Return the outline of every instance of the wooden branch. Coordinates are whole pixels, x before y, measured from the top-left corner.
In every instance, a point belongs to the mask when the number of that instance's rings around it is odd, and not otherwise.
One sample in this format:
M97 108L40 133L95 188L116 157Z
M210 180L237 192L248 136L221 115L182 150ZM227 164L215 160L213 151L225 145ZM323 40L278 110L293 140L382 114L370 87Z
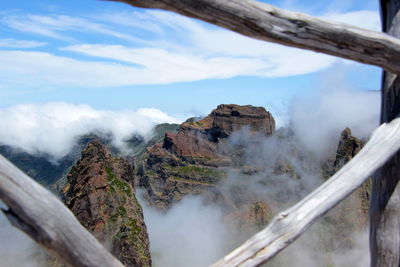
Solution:
M256 266L268 260L290 244L312 225L315 221L326 213L360 186L366 180L381 166L395 154L400 149L400 118L394 120L388 124L381 125L373 134L370 140L360 152L348 163L332 177L313 192L293 207L275 216L269 225L263 230L251 238L238 248L213 265L213 267L230 266Z
M101 266L120 267L124 266L106 250L79 222L68 208L50 192L21 171L6 159L0 155L0 200L4 202L9 208L5 213L13 225L22 230L36 241L55 254L62 261L69 266L86 267L92 266L95 267Z
M388 161L374 176L371 192L369 214L370 212L370 245L371 267L388 266L400 266L400 186L399 182L400 166L400 153L398 153ZM387 122L392 120L400 111L400 77L394 73L384 72L382 78L382 83L381 90L382 94L381 117L381 122ZM389 34L396 37L400 37L400 24L399 20L400 0L380 0L381 15L383 30Z
M200 19L250 37L294 47L306 49L381 67L385 70L400 74L400 41L384 33L372 31L344 24L331 22L303 14L282 10L270 5L249 0L110 0L122 2L138 7L162 9L176 12L186 16Z

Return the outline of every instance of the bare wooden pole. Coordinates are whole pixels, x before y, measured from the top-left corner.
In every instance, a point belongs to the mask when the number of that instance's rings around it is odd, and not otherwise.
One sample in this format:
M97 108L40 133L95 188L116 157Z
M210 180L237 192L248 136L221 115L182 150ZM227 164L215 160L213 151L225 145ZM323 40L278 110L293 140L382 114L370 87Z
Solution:
M290 244L312 225L315 221L335 206L360 186L381 166L399 150L400 146L400 118L394 120L390 123L381 125L373 134L370 140L358 154L340 170L317 189L293 207L275 216L271 222L266 228L249 239L241 246L230 253L212 266L215 267L225 267L237 266L244 267L257 266L267 261Z
M390 266L400 266L400 186L398 183L400 176L400 155L398 152L394 157L389 160L377 173L374 178L371 197L370 210L370 241L371 263L371 267ZM382 123L388 122L395 118L400 111L400 79L398 75L388 72L384 72L382 78L382 95L381 118ZM400 0L380 0L383 31L396 37L400 37Z
M55 255L66 264L70 266L83 267L97 267L101 266L110 267L123 267L123 265L106 250L79 222L68 208L50 192L42 186L26 175L2 156L0 154L0 200L4 202L10 209L4 212L13 225L26 233L38 243L42 245Z
M304 14L286 11L270 5L250 0L111 0L127 3L136 7L163 9L175 12L187 16L200 19L250 37L257 39L310 50L381 67L386 70L400 74L400 41L384 33L376 32L344 24L330 22Z

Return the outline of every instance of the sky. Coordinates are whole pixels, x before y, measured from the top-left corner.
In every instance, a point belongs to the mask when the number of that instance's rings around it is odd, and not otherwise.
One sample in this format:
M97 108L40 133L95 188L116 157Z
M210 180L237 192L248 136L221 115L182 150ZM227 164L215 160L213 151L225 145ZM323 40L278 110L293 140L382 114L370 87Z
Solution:
M125 109L156 108L173 115L193 114L204 115L220 103L231 103L260 105L281 112L295 95L304 94L320 85L319 75L334 68L346 67L348 71L347 81L362 90L375 90L379 88L380 70L375 67L364 66L321 54L290 48L251 39L205 23L168 12L135 8L125 4L105 1L16 0L0 2L0 108L6 108L17 104L57 102L61 101L73 104L87 104L98 109L120 110ZM264 1L276 6L338 21L342 21L371 29L379 30L378 0L361 1L348 0L326 1L288 0L284 1Z
M327 116L335 114L345 119L336 125L347 126L348 120L357 121L366 110L373 109L365 118L376 117L378 96L371 102L368 95L363 102L357 93L378 90L380 86L381 69L321 54L251 39L207 23L160 10L146 10L115 2L95 0L78 1L74 0L15 0L0 2L0 122L0 143L18 147L30 153L43 152L59 157L66 155L78 136L95 131L113 134L117 146L134 133L149 137L154 124L165 122L181 122L189 117L206 115L219 104L248 104L264 107L273 114L278 127L288 125L294 110L303 110L302 121L312 114L328 122ZM263 1L288 10L306 13L329 20L342 22L374 30L381 30L377 0L323 0L319 1L303 0ZM344 99L328 93L349 87L353 94L339 93ZM324 109L317 103L325 103L326 99L334 99L330 109ZM298 108L298 103L303 103L311 108ZM315 102L303 101L306 97L314 98ZM325 96L318 98L320 92L325 92Z

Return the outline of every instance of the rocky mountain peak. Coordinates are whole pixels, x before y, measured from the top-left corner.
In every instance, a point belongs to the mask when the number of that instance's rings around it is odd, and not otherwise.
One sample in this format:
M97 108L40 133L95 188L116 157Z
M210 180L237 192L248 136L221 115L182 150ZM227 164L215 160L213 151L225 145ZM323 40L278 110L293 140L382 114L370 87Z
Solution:
M210 115L208 115L212 117L212 126L215 130L219 131L221 137L225 137L229 136L232 132L246 128L250 131L255 132L259 132L263 133L267 135L272 135L275 131L275 123L274 119L270 113L266 111L264 107L257 107L249 105L242 106L233 104L226 105L222 104L212 111Z
M133 184L134 178L134 171L131 165L125 159L113 157L109 150L98 140L95 140L90 142L82 152L82 157L72 168L67 177L67 183L63 190L64 201L82 224L84 226L117 257L127 266L151 266L148 235L144 222L142 209L135 196Z
M242 129L246 129L250 132L255 132L262 133L268 136L272 135L275 131L275 122L273 116L263 107L257 107L249 105L244 106L233 104L220 104L206 117L200 120L189 120L181 125L181 129L184 130L189 128L207 133L210 140L216 142L221 138L226 138L234 132Z
M336 154L336 158L334 164L334 170L336 171L340 169L342 167L349 161L361 150L363 146L363 142L359 139L356 137L352 136L352 133L350 128L345 128L342 132L338 147Z
M161 208L166 208L186 195L204 192L216 187L221 180L225 179L227 174L223 169L233 167L239 157L234 149L227 139L233 132L243 130L245 134L253 137L270 136L275 132L275 122L273 116L262 107L231 105L220 105L204 118L192 118L181 124L176 133L166 132L164 140L148 148L146 154L142 155L143 160L139 165L144 167L138 176L139 185L146 189L149 202Z
M222 104L215 109L205 118L198 120L188 120L181 125L177 133L166 133L162 146L162 148L170 152L179 157L198 161L208 159L221 163L227 160L225 156L224 149L218 146L219 140L229 137L235 131L246 130L250 133L259 133L268 136L272 135L275 131L275 122L273 116L262 107L255 107L250 105L244 106L230 104L228 105Z
M81 153L82 155L81 159L88 159L93 160L91 159L96 159L99 161L103 161L108 159L111 157L111 153L99 139L95 139L91 141L90 141L86 147Z

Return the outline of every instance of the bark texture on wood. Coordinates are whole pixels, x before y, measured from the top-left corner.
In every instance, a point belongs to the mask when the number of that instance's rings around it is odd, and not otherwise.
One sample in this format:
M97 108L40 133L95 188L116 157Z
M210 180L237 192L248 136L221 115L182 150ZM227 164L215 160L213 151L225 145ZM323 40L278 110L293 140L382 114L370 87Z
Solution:
M386 34L367 30L339 23L334 23L300 13L291 12L279 9L270 5L250 0L111 0L127 3L134 6L148 8L155 8L173 11L191 17L197 18L253 38L323 53L357 61L363 63L379 66L389 71L400 74L400 41Z
M375 267L382 266L400 266L400 187L398 184L400 173L400 154L397 154L389 161L376 173L372 189L370 211L370 240L371 266ZM388 72L384 72L382 78L382 95L381 122L384 123L390 121L400 114L400 79L398 75ZM380 0L383 30L396 37L400 37L400 0Z
M0 198L10 209L4 212L13 225L26 233L38 243L42 245L55 255L66 264L70 266L85 267L96 267L100 266L113 267L122 267L123 265L106 250L79 222L68 208L50 192L25 174L2 156L0 154Z
M333 176L317 189L293 207L277 215L266 228L248 240L240 247L236 249L219 261L213 265L213 267L230 266L256 266L268 260L295 240L315 222L319 218L359 187L366 180L380 167L398 151L400 147L400 117L387 124L383 124L375 131L370 140L360 152L349 162Z

